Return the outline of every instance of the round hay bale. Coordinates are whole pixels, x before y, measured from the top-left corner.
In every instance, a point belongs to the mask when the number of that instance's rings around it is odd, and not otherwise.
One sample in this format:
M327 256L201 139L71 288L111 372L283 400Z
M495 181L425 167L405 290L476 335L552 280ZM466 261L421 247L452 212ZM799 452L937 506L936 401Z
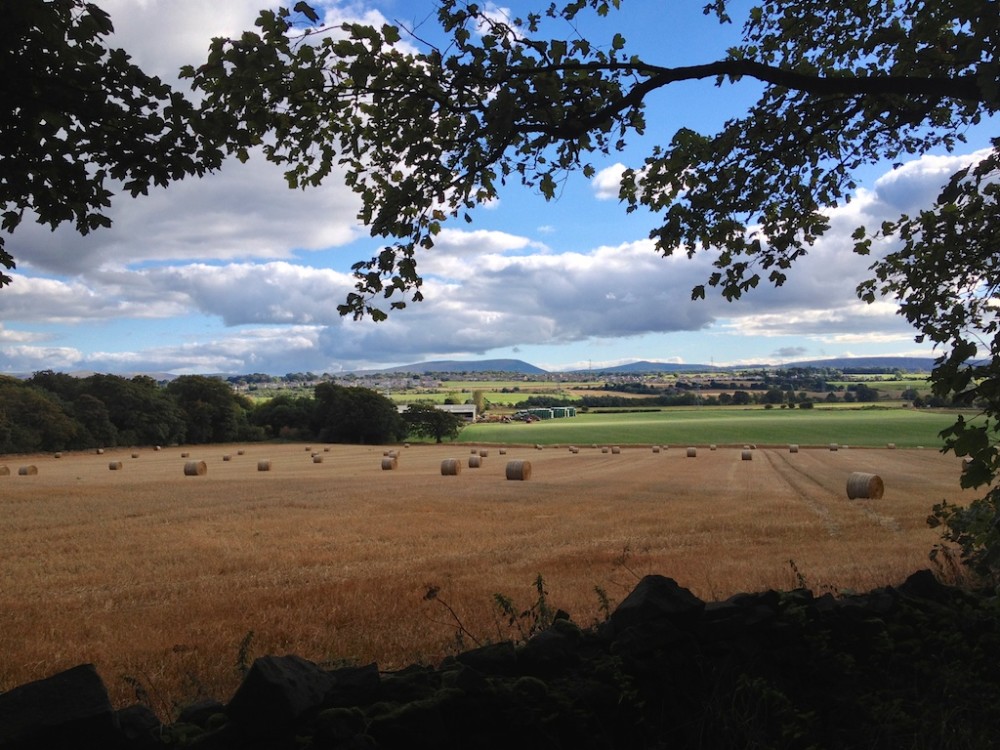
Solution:
M838 444L834 443L830 443L829 446L829 450L832 451L838 451L839 448Z
M752 460L752 450L743 450L741 454L741 460L746 461Z
M607 447L602 447L601 450L602 453L605 454L609 453L609 448Z
M231 461L232 457L230 454L227 454L223 455L222 459L225 463Z
M652 452L655 453L660 453L660 446L655 445L653 446L652 447Z
M847 482L847 494L849 499L881 499L884 494L884 484L882 479L878 475L862 472L854 472L849 475Z
M796 444L790 444L789 447L789 453L798 453L799 451L799 446Z
M54 458L57 459L58 459L62 458L62 454L61 452L57 452L54 454Z
M468 460L468 464L469 468L480 468L482 460L478 454L476 455L470 455Z
M397 457L393 456L384 456L381 461L381 470L395 470L398 465L398 461Z
M123 467L123 463L120 461L113 461L109 463L109 467L108 465L109 470L114 471L121 470Z
M307 452L311 452L312 450L311 446L307 446L303 449Z
M890 449L896 449L896 444L891 442L889 443L887 443L887 448Z
M138 452L132 452L131 454L131 458L135 459L139 458L139 454L140 455Z
M507 451L505 448L500 448L499 450L499 454L502 455L506 455Z
M323 452L327 452L326 453L330 452L331 449L328 447L324 447Z
M506 466L505 472L507 480L529 480L531 473L531 466L530 462L523 460L514 460L508 462Z
M207 464L203 461L189 461L185 463L184 470L184 476L201 476L207 474Z
M408 443L404 443L404 448L408 449L410 446L410 444Z
M5 465L0 465L0 476L9 476L10 474L10 468Z
M104 451L104 449L103 448L100 448L96 449L96 454L99 455L103 455Z
M543 450L543 446L540 444L536 444L535 447L536 450Z
M717 448L716 444L710 444L709 448L711 452L712 451L715 451Z
M686 457L696 457L697 455L697 449L694 447L688 447L686 451Z
M575 455L579 453L579 448L574 446L569 449L570 452Z
M38 468L34 465L25 465L18 468L18 474L22 476L34 475L38 475Z
M190 455L190 453L188 452L182 452L181 454L181 458L188 458Z
M486 449L483 449L479 450L478 454L481 458L485 458L489 456L489 451Z
M154 451L158 452L159 451L161 450L161 446L157 445L155 446L154 447Z
M479 449L477 448L472 448L470 452L470 455L479 455Z
M611 449L611 453L614 454L620 454L622 449L618 446L613 446Z
M444 459L441 464L441 474L447 476L459 475L461 471L461 464L458 459L450 458L448 459Z
M323 456L319 454L314 454L312 457L312 462L315 464L322 463L323 461Z
M241 455L239 456L245 455L245 451L244 449L240 449L237 451L237 455Z
M257 471L261 472L271 471L271 460L259 460L257 466Z

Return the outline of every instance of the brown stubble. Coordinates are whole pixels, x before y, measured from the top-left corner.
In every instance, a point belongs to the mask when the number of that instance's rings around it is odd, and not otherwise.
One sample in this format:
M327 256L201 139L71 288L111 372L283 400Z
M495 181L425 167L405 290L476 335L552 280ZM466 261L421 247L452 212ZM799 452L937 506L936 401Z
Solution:
M927 563L927 553L938 537L924 525L931 505L945 496L957 500L957 460L927 451L755 449L753 461L740 461L740 449L699 450L697 458L686 458L683 451L624 447L621 455L582 450L511 448L507 457L492 452L479 469L467 468L467 449L423 445L401 450L397 470L380 470L382 448L334 446L315 464L303 446L250 446L242 457L228 446L191 449L191 458L208 462L207 476L185 478L179 449L116 455L64 454L63 458L33 457L39 476L0 478L0 691L87 660L96 663L117 704L128 703L140 683L163 715L201 694L226 699L239 682L240 643L253 631L247 656L291 652L325 664L378 662L384 669L437 660L456 648L459 628L445 602L461 619L464 647L513 635L492 603L493 593L503 593L524 609L536 599L535 578L543 576L551 606L564 608L585 626L600 616L597 586L617 603L646 572L669 575L704 599L805 583L819 593L894 584ZM844 485L850 471L873 471L883 477L887 490L882 501L847 500ZM525 482L504 480L505 461L517 457L533 462L532 478ZM460 476L440 476L440 461L449 456L464 461ZM256 471L258 457L272 459L271 472ZM107 470L115 458L124 462L122 471ZM438 600L424 598L430 586L438 588Z

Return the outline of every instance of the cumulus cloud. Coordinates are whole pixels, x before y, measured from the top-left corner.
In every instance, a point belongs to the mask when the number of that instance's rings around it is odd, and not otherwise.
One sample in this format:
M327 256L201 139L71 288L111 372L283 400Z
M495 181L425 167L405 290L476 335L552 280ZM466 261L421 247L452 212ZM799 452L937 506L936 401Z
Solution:
M594 192L595 196L598 200L615 200L619 199L621 178L626 168L624 164L616 163L598 171L591 181L592 188Z

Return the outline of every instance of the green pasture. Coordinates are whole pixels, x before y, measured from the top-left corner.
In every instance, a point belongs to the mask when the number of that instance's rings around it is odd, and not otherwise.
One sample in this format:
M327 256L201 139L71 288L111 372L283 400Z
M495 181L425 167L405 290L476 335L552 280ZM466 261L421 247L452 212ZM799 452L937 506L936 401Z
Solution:
M782 445L791 444L824 446L833 443L851 446L884 446L891 442L900 447L941 448L940 431L955 422L955 413L912 409L827 409L795 410L733 409L705 407L692 409L669 409L657 412L593 413L532 423L474 424L463 429L459 441L467 443L498 444L541 444L618 445L637 444L686 446L711 444L736 445L751 443L763 445Z

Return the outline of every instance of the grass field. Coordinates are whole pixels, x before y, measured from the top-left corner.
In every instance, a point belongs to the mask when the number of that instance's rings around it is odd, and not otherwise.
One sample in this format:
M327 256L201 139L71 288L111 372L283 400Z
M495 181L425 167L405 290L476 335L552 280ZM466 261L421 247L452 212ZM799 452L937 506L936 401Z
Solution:
M809 410L790 410L754 408L738 409L709 407L692 409L674 408L653 412L609 413L578 413L576 417L526 423L470 425L463 430L460 440L497 444L509 443L546 444L601 444L736 445L751 443L776 446L791 444L825 446L832 442L857 446L879 447L892 443L902 447L941 447L940 431L955 422L954 413L900 408L816 408Z
M184 476L180 448L126 452L0 458L14 472L0 481L0 692L82 662L95 662L118 706L132 701L139 685L163 716L201 695L227 700L240 680L237 665L264 653L294 653L321 663L377 663L388 669L437 660L463 646L515 636L491 604L496 592L527 608L536 596L532 583L542 575L553 607L565 608L583 626L602 618L598 587L615 605L646 572L669 575L707 601L737 593L807 585L818 592L892 585L928 563L927 553L939 537L924 522L934 502L972 498L958 491L959 460L932 450L848 449L758 449L744 462L739 448L699 449L694 459L678 448L623 447L621 454L509 447L505 457L492 447L481 468L442 477L441 459L469 457L469 445L403 447L396 471L381 470L382 447L319 446L249 445L241 456L230 445L186 448L209 468L205 476ZM847 501L844 483L852 471L878 472L886 484L884 499ZM534 468L529 482L505 480L506 460L527 458ZM469 633L459 645L455 621L441 602L451 606ZM36 465L35 476L18 476L18 465ZM272 471L258 472L257 461L271 459ZM430 586L440 587L437 601L424 599Z

